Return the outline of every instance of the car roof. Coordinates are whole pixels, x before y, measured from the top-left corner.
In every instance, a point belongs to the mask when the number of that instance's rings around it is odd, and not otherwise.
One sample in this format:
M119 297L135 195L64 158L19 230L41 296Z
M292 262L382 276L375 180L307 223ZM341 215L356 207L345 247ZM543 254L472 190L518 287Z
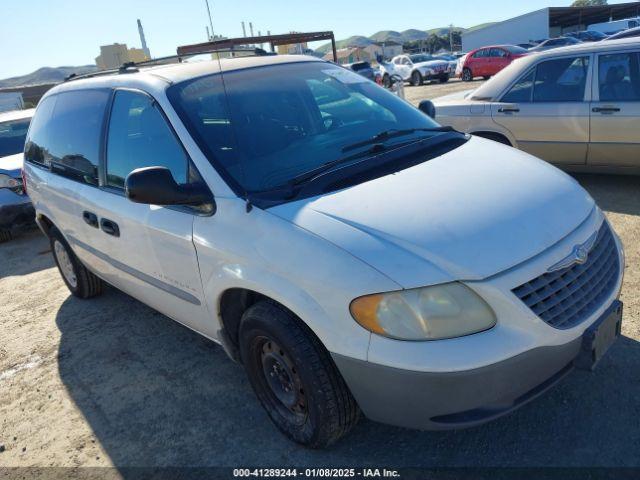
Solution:
M9 121L24 119L33 117L35 111L34 107L30 109L9 111L0 113L0 123L4 122Z
M481 99L494 99L508 87L515 78L530 68L532 64L536 63L540 60L545 59L549 59L574 54L587 54L613 50L617 50L629 48L640 48L640 37L630 38L598 42L586 42L574 45L548 50L531 53L514 61L511 65L481 86L473 93L472 98Z
M158 87L159 82L163 84L163 89L168 84L178 83L187 80L221 72L233 71L265 66L307 62L317 62L330 63L316 57L301 55L267 55L263 56L250 56L201 61L187 62L135 67L128 69L123 73L113 72L109 74L81 77L60 84L49 91L46 95L72 90L116 86L138 86L146 85Z

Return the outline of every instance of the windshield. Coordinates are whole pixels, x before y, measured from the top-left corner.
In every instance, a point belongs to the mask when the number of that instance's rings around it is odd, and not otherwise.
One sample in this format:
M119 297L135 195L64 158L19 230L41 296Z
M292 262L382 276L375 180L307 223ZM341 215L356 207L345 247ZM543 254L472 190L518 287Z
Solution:
M275 188L337 160L364 153L379 139L385 147L444 134L437 131L423 131L439 127L436 122L403 100L356 73L326 62L299 62L224 72L224 86L218 73L180 83L168 88L169 99L201 149L232 188L251 193Z
M409 57L413 63L418 63L436 60L438 60L433 57L428 55L420 54L417 54L413 55L409 55Z
M0 157L2 157L17 154L24 150L25 140L30 121L30 119L20 119L1 123L0 124Z

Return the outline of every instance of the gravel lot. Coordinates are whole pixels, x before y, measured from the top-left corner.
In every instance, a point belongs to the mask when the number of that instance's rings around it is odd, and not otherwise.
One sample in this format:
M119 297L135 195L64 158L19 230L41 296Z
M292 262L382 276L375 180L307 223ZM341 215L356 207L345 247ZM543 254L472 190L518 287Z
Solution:
M347 438L326 451L309 451L288 441L275 430L255 398L241 368L227 359L222 349L113 288L94 300L82 301L70 296L55 268L46 239L36 230L0 247L0 416L0 466L250 466L463 466L640 466L640 186L639 178L583 175L576 177L607 213L626 246L627 262L622 298L625 303L623 335L594 374L575 372L552 391L513 414L484 426L464 431L420 432L391 427L363 420ZM447 85L429 85L405 89L412 102L469 87L453 81Z

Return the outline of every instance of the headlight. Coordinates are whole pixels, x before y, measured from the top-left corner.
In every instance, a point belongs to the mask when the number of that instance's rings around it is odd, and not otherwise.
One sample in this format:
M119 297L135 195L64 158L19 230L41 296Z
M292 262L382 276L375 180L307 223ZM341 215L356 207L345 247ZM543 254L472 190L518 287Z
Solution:
M0 174L0 188L7 188L19 194L22 190L22 183L21 179L16 179L8 175L4 174Z
M415 289L363 296L351 301L350 311L354 319L362 326L371 332L395 339L419 341L443 339L463 336L489 329L496 324L496 315L485 301L465 285L457 282Z

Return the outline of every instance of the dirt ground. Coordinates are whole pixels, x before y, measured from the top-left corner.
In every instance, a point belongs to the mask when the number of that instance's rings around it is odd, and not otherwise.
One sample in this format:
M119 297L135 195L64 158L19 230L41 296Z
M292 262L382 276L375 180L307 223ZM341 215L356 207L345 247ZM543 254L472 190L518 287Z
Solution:
M553 390L514 413L487 425L463 431L421 432L391 427L363 420L348 437L326 451L309 451L288 441L272 426L252 392L241 367L228 360L221 348L113 288L94 300L84 301L71 297L54 266L47 240L36 230L0 246L0 466L110 466L123 476L127 466L394 466L399 467L466 466L640 466L640 210L640 178L584 175L575 176L605 211L625 244L627 259L622 297L625 304L623 335L594 373L574 372ZM407 88L409 98L432 97L431 91L441 85ZM461 88L458 82L446 87Z

